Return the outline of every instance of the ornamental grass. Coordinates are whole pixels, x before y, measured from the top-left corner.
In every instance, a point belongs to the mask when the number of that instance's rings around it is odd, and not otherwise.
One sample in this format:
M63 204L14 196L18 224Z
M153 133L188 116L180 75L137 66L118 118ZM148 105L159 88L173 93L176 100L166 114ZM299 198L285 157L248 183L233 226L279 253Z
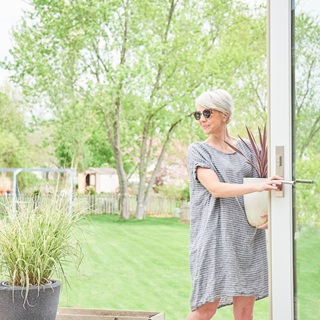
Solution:
M83 215L79 212L71 212L67 199L54 195L42 201L41 196L36 199L38 201L26 202L18 202L16 207L5 205L1 208L0 231L0 270L1 280L7 285L25 287L26 297L30 286L40 286L49 283L55 278L68 283L65 271L64 266L72 262L77 268L80 264L83 256L80 244L76 236L76 232L79 232L79 222Z

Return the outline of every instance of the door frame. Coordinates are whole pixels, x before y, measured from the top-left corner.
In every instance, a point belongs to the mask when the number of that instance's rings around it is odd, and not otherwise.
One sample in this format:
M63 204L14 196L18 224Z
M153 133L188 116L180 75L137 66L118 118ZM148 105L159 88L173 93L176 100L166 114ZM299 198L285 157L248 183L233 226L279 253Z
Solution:
M268 0L267 4L268 44L268 109L269 155L269 171L273 176L277 171L277 162L282 160L285 180L292 180L293 165L292 148L292 81L292 48L291 33L292 19L291 14L294 3L290 0ZM294 320L294 274L293 259L294 255L293 222L293 198L291 185L283 185L283 197L279 197L279 193L271 192L269 207L269 277L269 320ZM279 160L276 154L276 150L279 146L284 148L284 156Z

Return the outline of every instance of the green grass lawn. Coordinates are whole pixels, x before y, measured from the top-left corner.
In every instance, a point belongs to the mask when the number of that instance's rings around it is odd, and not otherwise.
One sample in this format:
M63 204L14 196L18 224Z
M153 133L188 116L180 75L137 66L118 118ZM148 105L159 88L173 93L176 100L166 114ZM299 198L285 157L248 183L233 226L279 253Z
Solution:
M64 286L60 300L60 307L66 307L158 311L164 311L167 320L181 320L185 319L189 311L190 280L188 263L189 225L182 223L177 219L171 218L155 218L149 217L143 221L130 220L122 222L116 215L92 215L82 222L85 233L83 241L85 256L79 274L67 267L71 289ZM268 299L264 299L256 303L255 312L255 320L268 320ZM231 307L226 307L218 310L215 320L224 320L233 319Z
M320 320L320 229L309 228L299 233L297 240L297 284L298 310L299 320Z

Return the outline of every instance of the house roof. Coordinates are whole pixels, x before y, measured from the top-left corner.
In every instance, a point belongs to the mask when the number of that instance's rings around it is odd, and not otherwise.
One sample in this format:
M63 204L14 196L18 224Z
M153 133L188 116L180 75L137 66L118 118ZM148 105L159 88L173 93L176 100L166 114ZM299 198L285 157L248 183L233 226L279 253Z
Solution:
M115 168L96 168L90 167L89 169L84 172L84 173L88 174L97 173L95 174L106 175L113 175L117 174L117 172Z

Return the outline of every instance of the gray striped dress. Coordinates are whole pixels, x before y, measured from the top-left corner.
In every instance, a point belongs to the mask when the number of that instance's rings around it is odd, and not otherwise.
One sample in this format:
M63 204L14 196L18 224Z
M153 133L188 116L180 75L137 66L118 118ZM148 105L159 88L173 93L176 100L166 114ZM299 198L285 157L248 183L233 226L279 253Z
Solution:
M244 177L251 177L255 176L253 169L239 153L226 154L203 142L195 142L188 147L187 161L189 170L190 184L190 254L189 258L192 286L191 301L191 310L195 310L207 302L212 302L221 297L219 307L232 304L232 296L256 296L256 300L268 296L268 269L265 231L250 226L247 221L242 196L223 198L216 198L197 180L196 173L197 167L210 168L215 172L221 182L241 184ZM244 153L248 153L242 141L238 138L237 147Z

